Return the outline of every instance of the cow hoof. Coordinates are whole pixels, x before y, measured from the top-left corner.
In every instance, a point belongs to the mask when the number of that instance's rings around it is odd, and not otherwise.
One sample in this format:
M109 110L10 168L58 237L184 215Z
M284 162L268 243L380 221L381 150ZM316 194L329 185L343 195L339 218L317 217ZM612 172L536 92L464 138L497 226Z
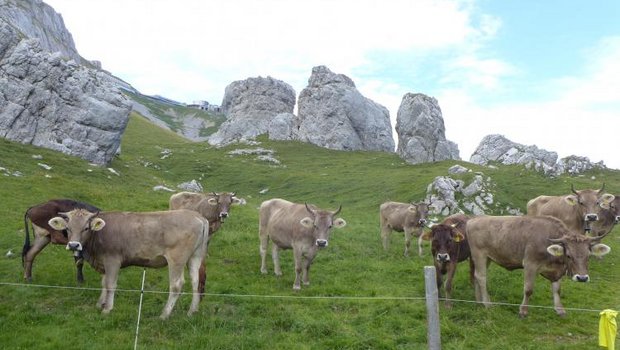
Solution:
M308 282L303 282L304 285L309 286L310 284L309 280Z
M293 286L293 290L298 291L302 290L301 289L301 286L295 285Z
M262 269L260 270L261 274L266 274L269 272L265 269Z
M105 307L102 311L102 314L106 315L110 313L111 309L105 309Z
M282 276L282 272L275 272L274 274L279 277Z

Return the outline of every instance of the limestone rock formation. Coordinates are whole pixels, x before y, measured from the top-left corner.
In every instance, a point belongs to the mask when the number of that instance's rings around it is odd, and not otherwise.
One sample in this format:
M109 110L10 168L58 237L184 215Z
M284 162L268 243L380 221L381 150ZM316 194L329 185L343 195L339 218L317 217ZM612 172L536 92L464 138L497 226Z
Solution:
M401 158L408 162L413 164L438 161L450 159L460 159L458 147L455 143L446 139L445 134L445 128L441 110L436 99L422 94L406 93L403 98L397 114L397 118L396 131L398 135L398 145L397 152Z
M257 77L231 83L226 87L224 97L221 106L228 119L220 126L219 130L208 138L208 142L213 145L222 145L237 141L254 139L258 135L269 134L272 123L283 129L288 125L292 125L296 94L294 90L289 84L271 77ZM284 136L274 135L277 139L291 139Z
M558 156L556 152L548 151L541 149L534 145L528 146L513 142L501 135L493 134L484 137L470 158L470 162L482 165L486 165L493 161L508 165L515 164L523 164L526 168L535 170L551 176L557 176L566 173L573 174L577 174L593 168L605 168L604 162L592 163L585 157L571 156L558 160Z
M50 53L42 49L39 39L30 39L14 25L0 18L0 137L11 140L52 149L83 158L97 164L105 164L110 161L119 147L122 134L126 126L131 106L126 99L111 82L107 73L87 68L78 64L73 60L66 61L60 52Z
M326 66L317 66L312 69L312 73L307 86L300 94L298 102L298 127L297 136L299 140L327 148L341 150L366 150L394 152L394 143L388 109L363 96L356 88L352 80L345 75L332 73Z

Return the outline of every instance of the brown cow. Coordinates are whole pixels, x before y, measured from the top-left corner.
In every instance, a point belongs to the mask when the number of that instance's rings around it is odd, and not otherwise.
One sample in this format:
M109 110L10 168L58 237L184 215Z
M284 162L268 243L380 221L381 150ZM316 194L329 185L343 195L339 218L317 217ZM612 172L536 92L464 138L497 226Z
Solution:
M540 274L551 282L555 311L562 316L566 314L560 300L560 283L562 276L569 275L573 281L586 282L590 280L588 273L588 255L603 256L611 250L608 246L598 243L602 237L588 237L568 229L562 221L550 216L507 216L503 217L481 216L469 220L465 226L475 270L475 288L477 301L482 301L486 307L490 306L490 299L487 289L487 268L490 260L509 270L524 268L524 296L519 313L521 317L527 316L529 299L532 294L536 275Z
M208 238L208 221L195 211L185 210L140 213L122 212L113 212L93 213L83 209L77 209L67 213L63 213L49 221L50 226L58 230L66 229L68 233L68 241L67 248L73 251L82 251L85 258L93 268L102 274L102 292L97 303L104 313L109 313L113 308L119 270L127 266L137 266L159 268L168 265L170 288L169 297L160 317L165 320L170 314L182 290L184 282L184 266L187 265L192 284L193 297L188 315L197 311L201 293L205 292L199 289L199 269L206 253Z
M604 192L604 183L600 190L584 189L577 192L571 184L571 189L574 194L561 196L539 196L529 201L527 205L527 215L534 216L549 215L557 218L563 221L570 230L582 233L589 234L592 228L592 224L598 220L602 211L608 209L610 202L614 200L614 195ZM599 230L610 230L614 223L612 223L606 227L597 224Z
M592 224L592 236L600 236L605 235L612 231L615 225L620 224L620 195L615 195L613 201L609 203L609 209L602 209L598 220Z
M451 308L451 301L452 281L457 268L458 263L468 259L470 264L470 280L473 285L473 277L474 269L472 261L470 258L470 251L466 236L465 227L469 217L463 214L454 214L444 219L441 224L433 225L430 230L423 233L422 238L431 241L431 248L436 270L436 279L438 291L441 291L443 275L447 275L445 286L445 307Z
M24 217L25 233L25 241L22 252L22 261L24 269L24 279L31 283L32 279L32 267L35 258L49 243L67 245L67 231L54 229L47 223L50 219L56 216L61 212L67 212L78 208L82 208L94 212L100 211L98 208L89 204L69 199L53 199L53 200L33 206L26 210ZM77 281L79 285L84 281L83 274L83 260L80 255L76 255L75 260L77 272ZM30 237L28 221L32 224L33 230L34 242L32 246L30 244Z
M282 274L279 262L279 250L284 249L293 249L296 276L293 289L301 290L300 282L302 278L305 285L309 285L309 269L319 249L327 247L332 227L341 228L347 224L342 218L335 218L341 210L341 206L336 212L324 210L305 204L297 204L281 199L272 199L263 202L260 207L259 220L260 253L261 257L261 273L266 274L267 270L265 261L269 240L272 240L272 255L274 266L274 271L277 276L281 276Z
M411 243L411 239L414 234L418 239L418 251L420 256L422 256L422 239L421 237L428 213L429 209L427 204L423 202L417 203L386 202L380 205L380 217L381 235L383 246L386 251L389 249L389 240L392 230L399 232L404 232L405 236L405 248L404 255L409 257L409 251Z
M229 215L230 206L243 203L243 199L237 198L234 192L223 192L217 193L213 192L209 194L189 192L181 192L171 195L169 202L169 209L173 210L178 209L188 209L196 211L203 215L209 222L210 226L209 234L212 235L216 232L224 221Z

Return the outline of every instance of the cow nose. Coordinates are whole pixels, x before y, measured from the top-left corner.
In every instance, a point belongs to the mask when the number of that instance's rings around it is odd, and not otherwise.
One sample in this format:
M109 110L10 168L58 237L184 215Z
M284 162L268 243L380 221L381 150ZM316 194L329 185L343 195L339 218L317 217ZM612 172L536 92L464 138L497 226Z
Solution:
M228 217L228 213L226 212L221 212L220 214L220 218L226 218Z
M73 251L80 251L82 250L82 246L80 242L72 241L71 241L67 244L66 249Z
M438 253L436 259L441 262L446 262L450 261L450 257L448 253Z
M587 214L586 217L586 221L597 221L598 219L598 215L596 214Z
M420 219L419 222L420 225L425 225L426 223L426 219Z
M324 239L317 239L316 241L316 245L319 247L326 247L328 245L328 241Z
M574 275L573 278L574 281L581 282L588 282L589 280L589 275Z
M620 216L616 216L615 221L616 224L620 223Z

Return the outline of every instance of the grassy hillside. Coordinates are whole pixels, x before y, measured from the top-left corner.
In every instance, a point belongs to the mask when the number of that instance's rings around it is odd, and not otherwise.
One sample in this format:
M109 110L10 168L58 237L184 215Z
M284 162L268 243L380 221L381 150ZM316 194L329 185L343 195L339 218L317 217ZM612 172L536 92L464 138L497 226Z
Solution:
M236 208L211 243L209 248L207 293L198 314L190 318L185 315L192 297L183 294L168 322L158 318L167 297L167 270L147 270L138 347L152 349L327 349L418 349L426 347L426 325L423 266L433 264L427 245L424 257L402 257L404 235L393 232L390 251L384 252L379 238L378 206L386 200L404 201L421 200L429 183L456 162L486 174L497 184L495 199L525 211L526 201L540 194L561 194L569 192L571 182L578 188L598 188L604 181L609 192L620 193L620 171L598 171L579 177L548 178L514 165L492 169L461 162L449 161L419 165L407 165L396 155L377 152L344 152L328 150L296 142L275 142L263 140L260 147L274 150L280 165L258 160L253 156L230 156L230 150L257 146L235 145L215 149L204 143L192 143L133 115L124 136L121 155L109 165L120 175L76 158L38 148L0 140L0 206L0 342L3 348L125 349L133 347L140 294L142 268L130 267L122 270L114 310L105 317L95 308L100 286L99 276L90 266L85 267L85 289L76 289L72 255L60 246L48 246L35 260L32 285L23 285L21 261L19 255L24 238L23 213L29 206L54 198L71 198L91 203L108 210L150 211L167 209L170 193L153 191L156 184L174 188L180 183L196 179L209 191L236 191L248 204ZM494 265L489 272L489 289L492 301L516 305L497 305L487 310L473 303L475 293L467 280L467 265L460 265L452 297L459 299L451 310L440 308L443 349L596 349L599 311L607 308L620 309L620 228L603 241L613 248L607 257L590 261L591 283L578 284L565 279L562 286L563 302L569 313L565 318L558 318L552 308L550 284L539 276L531 302L544 308L531 308L529 318L518 319L518 305L522 300L523 270L509 272ZM319 253L310 272L311 285L296 293L292 289L294 274L291 250L280 253L284 276L261 275L257 232L259 204L275 196L332 209L343 206L341 216L349 223L342 230L334 230L329 247ZM13 259L3 256L10 249L17 254ZM38 162L53 167L46 171ZM190 291L188 277L185 290Z

